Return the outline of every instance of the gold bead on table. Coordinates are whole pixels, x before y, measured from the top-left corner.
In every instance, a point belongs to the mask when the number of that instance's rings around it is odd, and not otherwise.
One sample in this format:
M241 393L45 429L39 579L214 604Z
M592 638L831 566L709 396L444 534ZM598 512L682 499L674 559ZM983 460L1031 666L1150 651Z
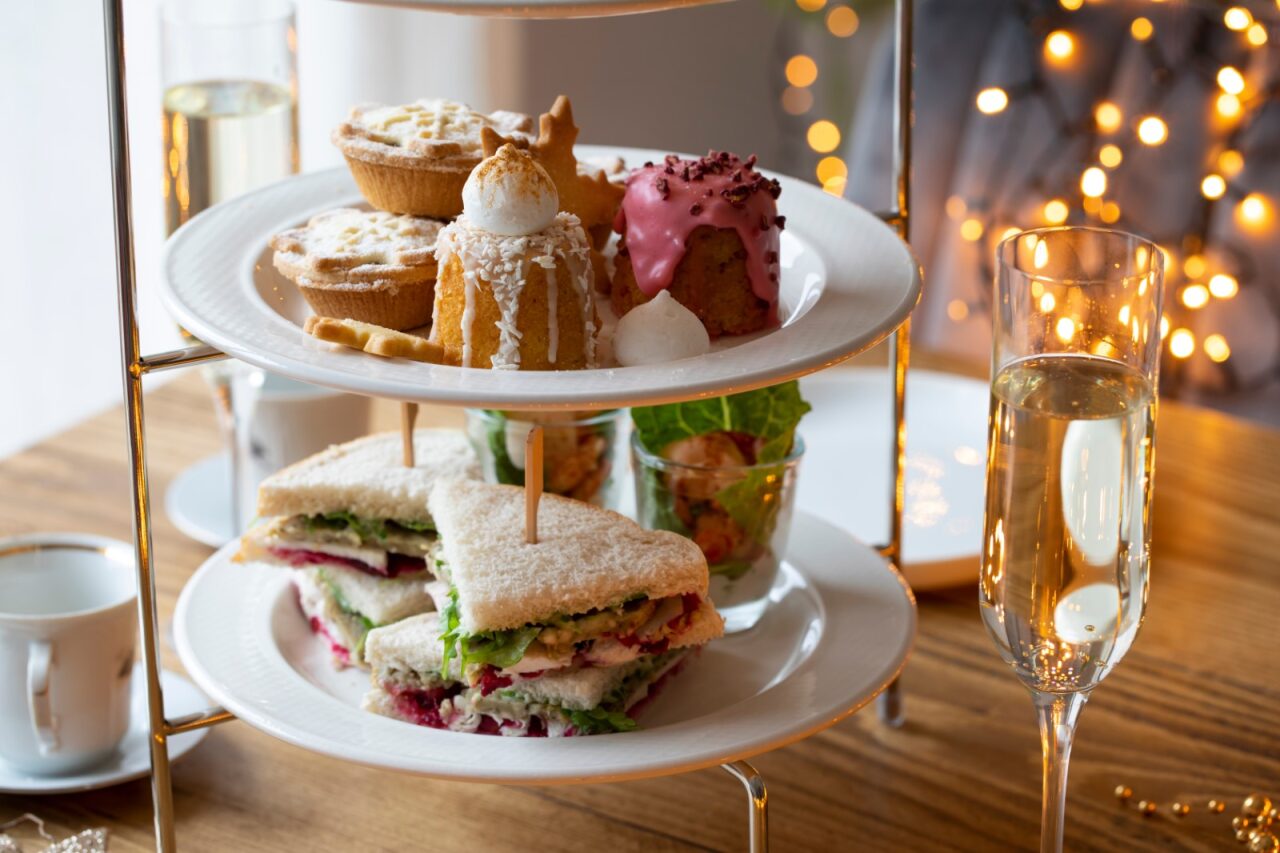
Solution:
M1248 850L1252 853L1275 853L1280 850L1280 841L1274 834L1258 830L1253 830L1248 837Z
M1190 806L1188 804L1180 802L1174 802L1171 807L1172 814L1177 817L1183 817L1189 814L1191 810Z
M1256 818L1270 813L1272 809L1272 803L1269 797L1265 795L1255 793L1249 795L1243 802L1241 813L1247 817Z
M1115 797L1122 801L1126 801L1132 797L1133 793L1132 788L1126 785L1118 785L1114 790Z
M1150 816L1155 814L1157 810L1157 806L1156 803L1146 800L1141 800L1138 804L1138 809L1144 817Z
M1232 829L1238 832L1252 830L1255 825L1253 820L1245 816L1237 816L1232 819Z
M1219 814L1225 811L1225 803L1215 799L1208 800L1207 807L1211 813Z

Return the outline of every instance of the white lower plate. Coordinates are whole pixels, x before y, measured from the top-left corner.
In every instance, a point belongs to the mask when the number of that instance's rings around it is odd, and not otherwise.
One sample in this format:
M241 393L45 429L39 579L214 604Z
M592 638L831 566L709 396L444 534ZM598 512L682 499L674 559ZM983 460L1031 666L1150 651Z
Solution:
M641 713L639 731L570 739L508 738L438 731L362 712L358 702L368 687L368 675L355 669L336 673L298 610L286 569L230 563L234 545L221 550L206 562L182 591L175 617L176 646L187 670L215 700L256 728L300 747L363 764L456 780L534 784L615 780L672 774L737 760L793 742L831 725L873 699L903 667L914 637L916 618L913 598L903 579L874 552L834 526L801 512L795 520L787 568L773 592L774 603L754 630L710 643Z
M145 675L138 663L134 669L131 685L130 727L116 753L101 764L75 773L56 775L39 775L20 770L0 761L0 793L15 794L60 794L92 790L144 777L150 773L149 735ZM205 709L210 703L194 685L177 673L162 671L161 679L167 717L174 718ZM192 750L210 732L207 728L173 736L168 740L170 761L176 761Z
M977 582L983 513L988 386L983 382L955 375L912 369L907 375L907 451L903 538L903 573L915 590L929 590ZM847 529L865 542L887 542L889 526L890 457L892 437L891 389L887 367L827 371L801 380L802 394L814 407L799 427L806 444L797 497L797 506Z
M306 222L312 215L331 208L363 203L346 167L293 177L209 208L178 230L165 245L161 296L175 320L200 339L244 361L295 379L368 396L506 409L588 409L666 402L761 387L818 370L863 350L884 338L904 320L920 295L919 266L895 231L869 212L803 181L783 176L778 208L787 220L781 239L780 328L751 335L722 337L706 355L663 364L574 371L507 371L434 365L377 357L317 341L300 328L311 312L295 286L272 267L271 235ZM662 158L665 151L578 145L579 157L598 159L621 157L631 166Z

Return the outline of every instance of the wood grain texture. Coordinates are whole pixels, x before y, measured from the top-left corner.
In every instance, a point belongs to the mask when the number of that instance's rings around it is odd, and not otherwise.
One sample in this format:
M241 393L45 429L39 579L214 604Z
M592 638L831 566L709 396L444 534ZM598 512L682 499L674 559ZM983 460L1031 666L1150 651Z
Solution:
M1158 418L1152 587L1148 619L1133 650L1085 708L1073 759L1066 833L1071 851L1232 850L1228 814L1209 816L1203 807L1209 796L1226 798L1233 810L1252 789L1280 794L1280 685L1276 663L1280 605L1280 433L1166 402ZM715 769L663 780L544 789L452 784L368 769L302 751L234 722L215 728L204 743L174 768L179 840L183 850L214 851L465 849L479 851L714 851L743 849L746 834L744 796L736 780ZM771 833L775 851L1033 850L1039 833L1039 745L1029 698L1000 662L979 618L972 587L920 596L920 637L905 676L908 723L898 731L882 727L869 710L809 740L754 760L769 784ZM122 415L116 408L0 463L0 535L74 529L129 539L128 481ZM179 470L219 448L207 390L194 372L148 395L146 406L158 561L158 602L166 624L182 585L211 551L178 534L161 509L166 487ZM77 796L0 796L0 822L28 810L43 816L58 835L100 824L111 828L111 853L153 849L148 784L142 781ZM1162 806L1163 814L1145 819L1118 804L1111 791L1121 781ZM459 424L459 411L424 406L423 424ZM396 429L399 409L380 401L374 419L381 428ZM1196 804L1192 816L1175 820L1166 809L1175 798ZM925 358L916 363L982 375L982 368ZM166 644L166 666L181 668Z

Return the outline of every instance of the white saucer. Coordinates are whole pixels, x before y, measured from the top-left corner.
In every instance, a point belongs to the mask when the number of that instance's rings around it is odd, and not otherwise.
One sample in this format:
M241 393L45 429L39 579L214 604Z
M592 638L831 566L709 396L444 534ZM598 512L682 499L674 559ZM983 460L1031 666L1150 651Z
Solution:
M986 427L989 392L986 383L954 375L914 369L908 372L907 407L907 456L903 540L903 573L914 589L924 590L976 583L980 553L985 479ZM892 437L891 388L887 369L862 368L828 371L801 379L802 394L814 407L799 426L807 447L799 478L798 506L846 529L865 542L887 542L889 521L889 465Z
M102 764L76 773L54 776L35 775L12 767L0 760L0 794L64 794L97 789L147 776L150 771L149 732L147 723L146 688L141 663L135 665L132 681L131 725L116 754ZM210 703L197 687L181 675L165 670L161 678L167 714L171 718L205 709ZM208 728L173 736L169 740L169 755L172 762L178 760L196 746L208 733Z
M791 743L838 722L876 696L902 670L915 635L915 605L903 579L874 552L827 522L798 512L784 572L772 592L773 604L754 629L710 643L638 716L639 731L569 739L509 738L455 733L422 727L361 711L359 702L369 686L367 674L353 670L335 672L323 645L316 642L298 608L287 569L230 563L234 546L225 547L203 564L183 590L174 616L177 650L192 677L219 703L250 725L296 746L358 763L454 780L530 784L552 784L650 777L678 773L741 759Z
M173 480L165 494L165 509L169 518L182 533L194 540L217 549L234 538L229 497L231 492L229 455L225 453L217 453L195 463L184 470Z

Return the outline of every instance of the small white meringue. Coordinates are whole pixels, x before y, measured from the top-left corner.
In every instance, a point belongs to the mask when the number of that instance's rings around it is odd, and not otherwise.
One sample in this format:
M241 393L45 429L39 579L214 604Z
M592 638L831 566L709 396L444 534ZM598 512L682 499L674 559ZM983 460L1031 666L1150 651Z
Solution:
M542 231L553 223L559 210L558 192L548 173L527 153L510 144L505 144L474 168L464 185L462 196L465 217L477 228L503 236L524 236Z
M664 289L652 299L633 308L618 321L613 340L614 355L619 364L626 366L662 363L706 354L710 348L710 338L704 326L697 316L675 299Z

